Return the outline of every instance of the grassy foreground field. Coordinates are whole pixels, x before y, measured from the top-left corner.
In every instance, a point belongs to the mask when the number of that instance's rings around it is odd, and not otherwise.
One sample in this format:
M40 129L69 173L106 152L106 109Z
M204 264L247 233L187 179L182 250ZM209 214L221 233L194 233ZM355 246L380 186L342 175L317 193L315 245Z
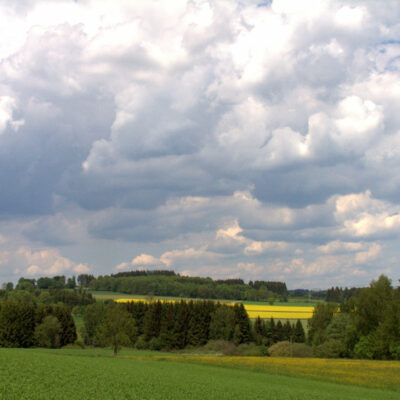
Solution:
M0 349L0 399L83 399L136 399L140 400L219 399L247 399L294 400L298 399L323 400L337 399L390 400L399 399L400 391L398 380L382 382L382 388L372 388L359 385L333 383L325 381L324 375L318 380L308 377L287 376L262 369L258 371L251 370L244 364L238 368L231 368L235 363L233 359L220 357L221 360L226 360L225 367L209 365L212 360L200 357L195 358L203 365L194 363L195 356L190 360L178 355L171 358L167 355L132 352L124 352L118 357L109 356L110 351L84 350L4 349ZM398 373L398 369L391 373L392 366L388 364L386 372L391 376Z

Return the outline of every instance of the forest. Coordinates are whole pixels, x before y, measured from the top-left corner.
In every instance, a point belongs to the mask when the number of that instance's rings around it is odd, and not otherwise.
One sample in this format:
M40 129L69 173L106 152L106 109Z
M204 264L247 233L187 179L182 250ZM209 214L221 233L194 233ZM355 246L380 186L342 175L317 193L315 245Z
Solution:
M66 278L65 276L43 277L36 280L32 279L20 278L15 288L20 289L29 289L74 288L78 285L91 290L102 291L110 291L131 294L178 297L189 298L241 300L256 301L266 301L270 299L279 299L283 301L287 299L287 288L285 282L263 281L250 281L246 284L242 279L215 280L208 278L181 276L173 271L167 270L152 271L138 270L136 271L122 272L115 274L95 277L88 274L82 274L77 277ZM6 283L4 287L13 287L13 283Z
M387 277L383 275L367 287L354 291L340 302L318 302L305 331L301 321L249 319L242 303L229 304L211 300L142 301L118 303L111 300L97 301L86 288L80 286L73 289L39 288L40 283L21 278L15 288L8 284L0 293L0 347L61 347L71 343L80 346L104 347L111 346L116 354L121 346L166 351L217 346L234 354L274 355L313 356L327 358L400 359L400 287L395 288ZM119 276L111 279L134 279L134 276ZM140 279L158 276L139 274L136 278ZM48 278L47 283L60 281L60 277ZM78 331L75 321L81 321ZM169 277L160 273L161 278ZM225 282L220 285L230 285Z

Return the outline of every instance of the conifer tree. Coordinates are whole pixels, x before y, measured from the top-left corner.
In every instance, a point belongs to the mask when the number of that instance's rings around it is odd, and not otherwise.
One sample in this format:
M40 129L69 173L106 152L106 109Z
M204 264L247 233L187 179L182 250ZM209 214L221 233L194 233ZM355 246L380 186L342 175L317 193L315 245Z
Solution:
M293 338L294 342L300 343L304 343L305 341L305 332L302 324L300 320L297 320L296 324L294 328Z
M146 341L150 341L153 338L157 338L160 333L161 318L162 310L162 304L159 300L155 302L150 304L148 309L144 317L143 327L143 331L144 335Z
M175 308L174 303L163 303L163 310L160 328L160 339L162 348L171 349L173 348L175 344L173 332L174 332L175 318L175 312L176 312Z
M247 343L251 341L251 332L250 321L247 313L245 309L243 304L234 304L235 320L235 331L234 335L236 339L237 344L243 343ZM236 330L236 324L239 327Z
M273 334L273 338L275 343L283 340L283 326L280 319L278 321L275 326L275 328Z
M256 342L257 346L258 345L262 344L265 337L266 337L267 331L266 325L264 321L258 316L254 324L254 338Z
M291 339L292 335L292 327L288 319L283 325L282 330L282 340L288 341Z
M174 337L174 347L179 348L184 348L187 344L187 334L190 314L189 313L189 309L188 305L185 301L181 301L178 303L176 303L176 316L173 333Z

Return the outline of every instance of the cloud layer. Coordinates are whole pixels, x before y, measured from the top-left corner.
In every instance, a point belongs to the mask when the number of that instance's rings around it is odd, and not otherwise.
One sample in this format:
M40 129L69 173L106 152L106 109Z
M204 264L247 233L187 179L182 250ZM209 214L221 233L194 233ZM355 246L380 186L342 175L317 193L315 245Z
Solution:
M397 1L373 2L276 0L271 2L201 1L118 1L118 8L107 1L0 2L0 188L0 221L1 245L0 270L3 281L23 274L51 274L54 268L60 273L73 273L81 265L97 274L141 266L163 266L186 274L286 280L290 286L324 287L336 284L364 284L384 272L397 280L400 270L397 264L400 224L400 184L397 171L400 165L400 23L400 6ZM49 252L41 265L19 255L22 249L32 255Z

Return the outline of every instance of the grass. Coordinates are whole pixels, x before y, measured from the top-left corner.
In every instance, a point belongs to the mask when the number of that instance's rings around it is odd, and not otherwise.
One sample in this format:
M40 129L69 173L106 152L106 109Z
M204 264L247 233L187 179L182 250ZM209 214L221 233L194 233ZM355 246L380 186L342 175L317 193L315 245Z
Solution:
M195 300L188 298L173 297L163 296L150 296L130 294L122 293L118 292L104 291L95 291L91 290L90 292L97 300L122 299L122 298L127 299L131 298L142 299L167 300ZM309 302L300 297L299 299L293 298L289 298L287 302L283 302L275 301L273 305L276 306L306 307L311 307L315 306L319 302L313 300ZM264 306L269 304L268 302L254 301L243 301L243 304L254 305L260 305ZM220 299L216 300L214 298L213 300L222 302L226 302L231 303L237 301Z
M214 399L244 399L297 400L303 399L316 400L351 400L359 398L365 400L393 400L399 398L399 391L386 383L380 388L372 388L360 385L327 382L324 374L317 380L312 377L297 377L262 369L255 371L253 367L243 365L238 367L237 360L250 358L238 357L234 359L227 357L218 357L226 362L224 366L210 365L210 357L197 357L198 364L182 356L174 356L157 353L125 351L118 357L111 357L111 350L55 350L33 349L0 349L0 398L5 400L68 399L133 399L147 400ZM387 365L386 372L391 376L399 371L391 372L392 364L383 363L382 368ZM350 369L345 369L345 374L349 373Z

